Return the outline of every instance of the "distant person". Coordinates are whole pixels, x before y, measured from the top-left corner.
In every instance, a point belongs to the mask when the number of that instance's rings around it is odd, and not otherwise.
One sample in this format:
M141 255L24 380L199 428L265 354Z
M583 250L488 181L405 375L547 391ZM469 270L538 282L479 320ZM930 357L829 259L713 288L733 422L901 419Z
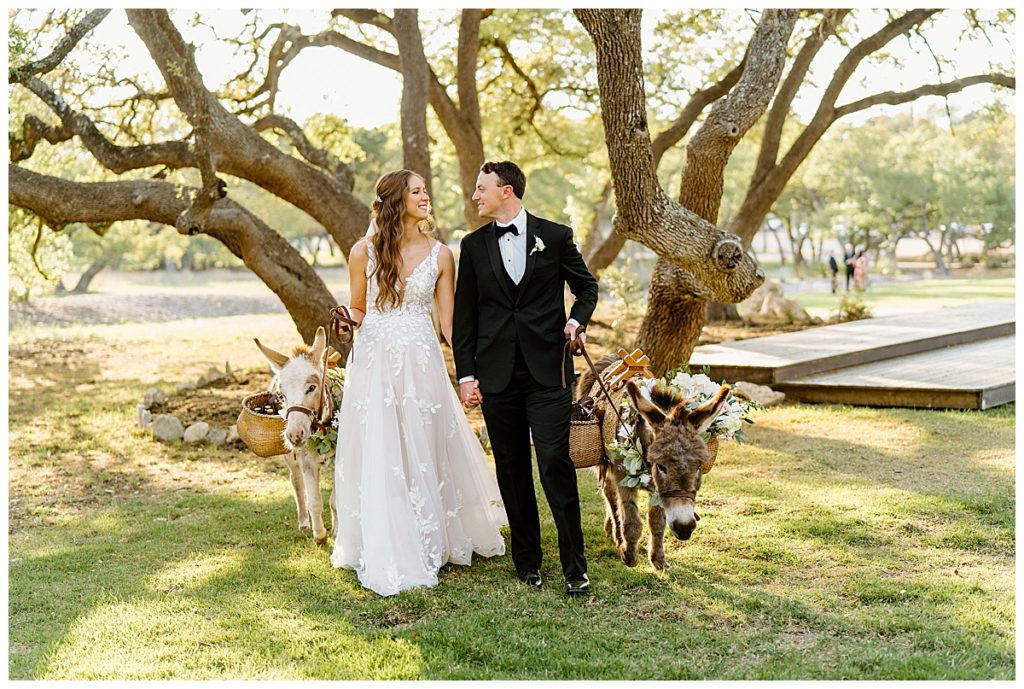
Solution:
M830 271L831 289L832 294L836 293L838 285L838 264L834 255L830 254L828 261L829 271Z
M854 277L854 286L857 291L866 291L868 282L868 263L866 254L863 248L859 248L856 253L853 261Z
M847 242L844 247L845 284L846 291L849 291L854 277L854 267L855 253L853 243Z

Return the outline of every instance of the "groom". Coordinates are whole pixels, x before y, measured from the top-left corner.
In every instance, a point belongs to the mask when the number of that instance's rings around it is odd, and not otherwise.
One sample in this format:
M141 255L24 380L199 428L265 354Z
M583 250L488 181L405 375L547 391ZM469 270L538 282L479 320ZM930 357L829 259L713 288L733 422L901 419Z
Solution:
M575 469L569 457L569 428L573 369L571 360L563 362L563 347L589 320L597 304L598 285L573 242L571 228L528 214L521 204L526 184L525 175L514 162L487 162L481 167L474 196L481 217L493 220L462 239L454 308L453 351L462 401L467 408L481 403L496 466L497 481L510 523L512 559L521 582L540 588L541 545L538 509L532 478L530 439L532 434L541 483L557 528L560 557L568 595L581 595L589 590ZM564 296L565 283L576 297L569 318L565 317Z

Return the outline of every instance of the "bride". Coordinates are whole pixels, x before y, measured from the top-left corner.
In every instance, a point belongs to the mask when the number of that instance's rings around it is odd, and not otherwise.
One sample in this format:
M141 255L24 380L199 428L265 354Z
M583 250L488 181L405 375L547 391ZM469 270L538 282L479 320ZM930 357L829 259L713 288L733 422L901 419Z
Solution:
M456 262L449 248L430 236L429 200L422 177L405 169L386 174L377 181L370 230L350 251L350 314L360 326L347 366L345 392L340 411L334 494L338 523L331 561L334 566L353 569L364 586L385 597L413 587L437 585L437 571L446 563L469 565L473 551L482 556L502 555L506 546L498 527L508 524L496 482L479 443L466 418L451 383L431 319L431 307L436 301L443 337L451 344Z

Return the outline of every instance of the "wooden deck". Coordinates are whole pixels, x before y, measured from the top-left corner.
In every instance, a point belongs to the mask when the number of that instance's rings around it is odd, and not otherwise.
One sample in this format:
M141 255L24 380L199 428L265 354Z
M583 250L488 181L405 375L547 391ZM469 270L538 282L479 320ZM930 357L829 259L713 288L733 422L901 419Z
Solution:
M948 347L1012 335L1015 331L1014 303L1009 301L979 303L927 311L915 314L875 318L820 327L768 337L697 347L690 359L690 369L696 371L708 366L712 378L732 382L740 380L772 385L825 372Z
M818 403L835 403L868 406L972 409L985 409L1013 401L1015 397L1015 335L980 342L950 347L836 370L777 383L772 387L786 393L789 400Z

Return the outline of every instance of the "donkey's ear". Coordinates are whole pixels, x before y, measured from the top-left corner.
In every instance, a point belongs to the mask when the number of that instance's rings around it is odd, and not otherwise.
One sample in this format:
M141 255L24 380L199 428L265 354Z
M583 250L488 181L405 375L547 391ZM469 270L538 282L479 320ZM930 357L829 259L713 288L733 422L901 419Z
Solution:
M272 369L275 373L279 373L280 371L289 360L288 357L264 345L257 338L253 338L256 344L270 364Z
M727 396L730 390L730 386L724 384L713 398L709 400L692 411L689 416L689 421L696 429L698 433L705 431L724 410L727 404Z
M311 349L312 349L313 361L319 365L319 363L322 358L326 343L326 334L323 326L318 326Z
M626 386L635 407L645 420L653 426L661 425L665 421L666 415L659 407L645 397L640 392L638 387L633 380L628 380Z

